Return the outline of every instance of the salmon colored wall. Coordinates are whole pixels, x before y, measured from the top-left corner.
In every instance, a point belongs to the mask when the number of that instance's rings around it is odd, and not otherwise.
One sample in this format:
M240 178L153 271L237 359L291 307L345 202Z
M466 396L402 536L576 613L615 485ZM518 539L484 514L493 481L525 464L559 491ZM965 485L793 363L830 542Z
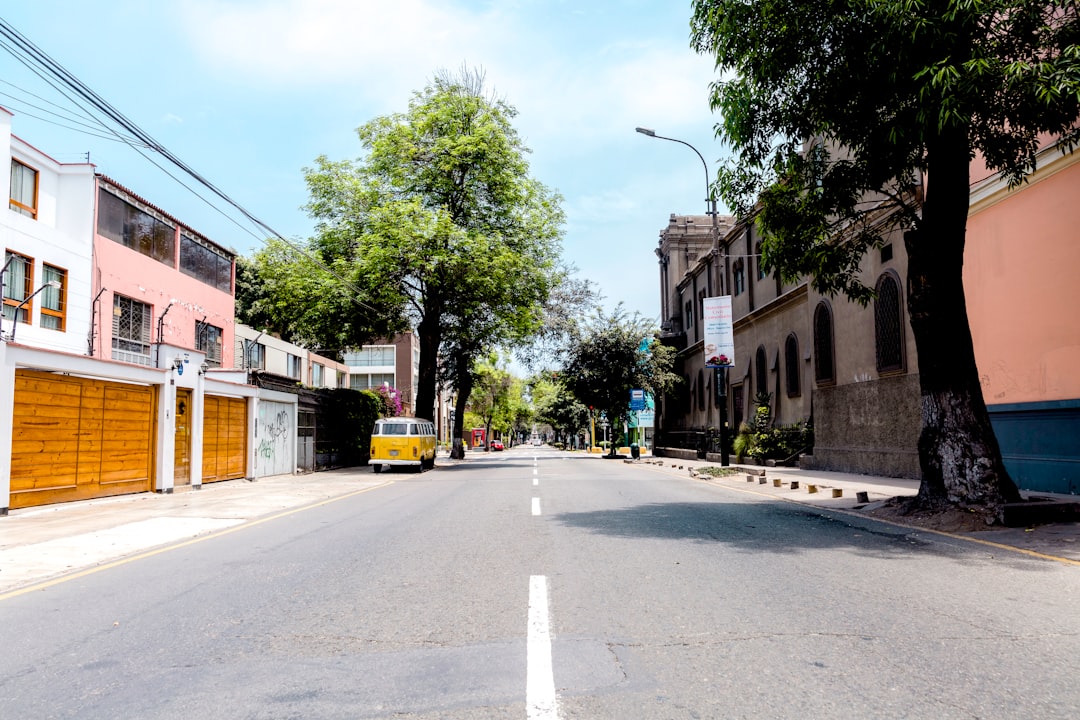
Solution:
M1061 171L1011 193L1003 200L969 216L964 275L968 311L985 401L990 405L1080 398L1080 190L1080 160Z
M233 296L182 273L177 267L170 267L95 232L95 265L94 294L103 287L108 290L102 294L96 323L98 334L95 344L95 357L110 358L112 345L112 294L116 293L151 305L153 314L150 340L195 349L195 323L206 316L206 322L222 329L222 367L233 367L235 302ZM165 316L162 339L158 337L158 319L174 298L175 302ZM178 256L179 233L176 244Z

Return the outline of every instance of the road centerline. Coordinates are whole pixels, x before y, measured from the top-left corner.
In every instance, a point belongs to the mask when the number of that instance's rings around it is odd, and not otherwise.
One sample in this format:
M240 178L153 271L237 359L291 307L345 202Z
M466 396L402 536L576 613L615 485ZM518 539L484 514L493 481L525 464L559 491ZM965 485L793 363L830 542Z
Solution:
M528 614L526 695L527 715L528 720L558 720L558 713L552 665L547 583L546 576L536 575L530 577Z

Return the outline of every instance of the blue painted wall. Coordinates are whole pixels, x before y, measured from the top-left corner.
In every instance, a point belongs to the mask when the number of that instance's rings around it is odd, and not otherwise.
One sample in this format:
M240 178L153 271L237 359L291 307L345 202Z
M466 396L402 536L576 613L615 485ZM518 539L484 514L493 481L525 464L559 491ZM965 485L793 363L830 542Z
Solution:
M1000 445L1006 468L1021 490L1080 495L1080 399L1072 400L988 406L991 422Z

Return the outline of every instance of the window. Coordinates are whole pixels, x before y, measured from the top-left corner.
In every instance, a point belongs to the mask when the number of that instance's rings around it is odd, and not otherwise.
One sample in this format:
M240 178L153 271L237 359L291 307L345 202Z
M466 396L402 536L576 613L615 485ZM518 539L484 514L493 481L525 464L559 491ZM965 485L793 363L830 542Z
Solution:
M745 291L746 280L745 273L745 261L741 258L734 262L732 269L732 276L733 294L737 296Z
M287 376L294 379L299 379L301 375L301 357L291 354L287 354Z
M344 361L346 365L357 367L386 366L395 366L395 346L390 346L365 346L360 351L346 352Z
M260 343L251 341L245 341L246 365L247 369L265 369L265 346Z
M318 363L313 363L311 375L311 386L322 387L324 380L324 366Z
M875 337L877 367L878 373L890 373L904 371L905 361L903 343L903 328L901 312L901 295L899 278L892 271L884 273L878 280L874 305Z
M221 367L222 359L223 333L222 329L201 321L197 321L195 328L196 342L195 349L206 354L206 363L212 367Z
M113 312L112 359L149 366L151 365L150 346L150 332L152 316L151 306L120 295L114 295Z
M835 382L835 370L833 344L833 325L831 309L825 301L819 303L815 310L814 317L814 335L815 379L818 384L827 384Z
M65 270L45 264L43 268L43 278L44 288L41 294L41 308L40 325L44 328L61 331L65 329L66 310L67 274Z
M732 385L730 389L732 408L732 426L738 428L743 421L744 400L743 383Z
M707 296L707 291L703 289L704 290L699 291L698 298L698 319L702 321L704 320L704 300Z
M757 268L757 279L761 280L766 278L766 273L763 265L762 246L760 242L758 242L755 247L755 261Z
M757 395L768 392L768 371L766 353L764 346L759 346L756 352L755 359L756 370L755 381L756 385L754 389Z
M162 220L101 188L99 192L98 213L98 233L171 267L175 266L174 254L175 248L175 229Z
M687 300L684 306L685 324L687 331L693 327L694 323L693 300Z
M32 302L28 302L19 309L19 305L29 298L33 290L33 259L10 251L5 252L5 263L6 269L3 275L3 317L8 320L14 320L28 324Z
M230 293L232 289L232 260L220 251L196 239L185 234L181 234L180 267L182 272L226 293Z
M18 161L13 159L11 163L10 190L9 208L18 213L36 219L37 215L38 183L38 172L32 168Z
M788 397L798 397L801 393L800 380L801 374L800 369L798 340L796 335L793 333L788 335L785 342L785 360L786 382L786 390Z
M375 389L385 384L392 388L394 387L394 375L391 373L353 373L349 375L350 381L350 388L356 390Z

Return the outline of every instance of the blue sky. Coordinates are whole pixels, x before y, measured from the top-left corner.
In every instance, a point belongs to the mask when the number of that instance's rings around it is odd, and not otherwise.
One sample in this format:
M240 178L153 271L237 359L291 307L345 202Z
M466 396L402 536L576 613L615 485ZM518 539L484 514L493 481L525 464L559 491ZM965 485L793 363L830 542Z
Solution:
M667 0L126 0L39 0L5 5L1 17L169 150L283 236L294 240L310 237L314 225L301 208L308 199L301 171L323 153L333 159L357 159L362 152L354 129L374 117L406 110L409 97L441 69L481 68L491 89L519 110L515 125L531 150L532 175L564 195L567 220L563 254L607 299L656 320L659 310L657 240L670 215L705 212L705 168L689 148L634 133L638 125L693 144L707 160L711 177L724 150L713 134L717 119L708 108L708 84L716 77L711 61L688 48L690 3ZM0 49L0 104L14 112L13 133L63 162L77 162L88 153L98 169L222 245L247 255L261 245L262 233L204 190L203 200L126 145L65 127L46 100L70 109L72 105L8 53Z

